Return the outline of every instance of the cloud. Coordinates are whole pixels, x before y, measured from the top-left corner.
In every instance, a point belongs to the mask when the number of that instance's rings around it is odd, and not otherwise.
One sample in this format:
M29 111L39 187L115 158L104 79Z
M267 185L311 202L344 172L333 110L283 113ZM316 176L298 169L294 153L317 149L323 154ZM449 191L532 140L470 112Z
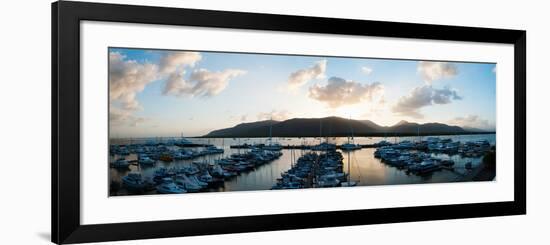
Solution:
M203 58L199 52L168 51L167 50L161 58L159 62L160 69L160 73L164 75L169 75L174 73L179 70L183 69L187 66L192 67L199 61Z
M229 80L245 73L245 71L233 69L229 69L219 72L212 72L205 69L199 69L193 70L188 78L184 79L187 69L196 65L202 58L200 52L170 51L158 51L161 55L158 64L154 64L127 59L127 57L118 52L109 52L109 75L110 117L110 122L114 125L127 125L134 126L147 120L146 119L134 116L135 111L142 109L136 97L149 84L158 80L166 80L164 86L163 94L180 96L184 95L199 96L212 96L220 93L227 85Z
M302 86L312 79L321 79L325 77L325 73L327 64L327 60L321 60L316 62L314 66L306 69L302 69L294 72L290 75L287 82L288 88L292 89L296 89Z
M134 60L127 60L125 56L117 52L111 52L109 55L109 95L111 103L116 103L122 108L128 110L135 110L140 108L139 103L136 99L136 94L142 91L146 85L152 82L158 78L157 73L158 68L156 65L147 63L142 64Z
M242 122L246 121L248 116L246 114L242 114L244 115L241 115L240 120Z
M212 72L205 69L197 69L191 73L188 79L184 79L185 71L170 74L166 82L163 92L164 95L187 96L201 96L208 97L216 95L225 89L230 79L245 74L247 71L233 69L229 69L219 72Z
M480 129L489 130L494 130L495 126L495 125L490 124L488 120L480 118L478 115L469 115L465 117L457 117L449 121L449 124L455 125L463 127L467 127Z
M127 110L116 107L110 107L109 113L109 117L110 125L113 126L127 126L136 127L136 126L149 120L148 118L134 116L132 110Z
M368 101L370 102L376 99L380 100L383 98L384 88L380 83L364 84L364 85L358 82L352 81L347 81L338 77L332 77L327 81L327 85L323 86L315 85L309 88L309 97L318 101L326 103L330 108L336 108L345 105L357 104L363 101Z
M257 119L260 120L268 120L283 121L288 119L289 118L290 118L291 113L285 110L279 110L281 111L273 110L270 112L262 112L257 114Z
M135 126L146 121L147 118L137 117L132 114L142 108L136 98L136 94L142 91L150 83L158 79L158 66L148 63L140 63L134 60L129 60L123 55L117 52L109 52L109 97L110 101L109 118L111 125L116 126L120 126L124 125L131 126Z
M362 66L364 67L361 67L361 71L367 75L371 74L373 70L372 68L366 66Z
M426 83L430 84L434 81L442 79L446 79L454 77L458 74L458 69L455 64L444 62L419 61L417 71L422 77Z
M418 110L423 107L428 106L435 104L449 104L453 100L460 100L463 98L458 95L457 91L448 87L444 87L443 89L436 89L429 85L424 85L419 87L414 88L409 94L400 98L397 103L393 106L392 111L397 114L410 117L417 118L423 118L423 116Z

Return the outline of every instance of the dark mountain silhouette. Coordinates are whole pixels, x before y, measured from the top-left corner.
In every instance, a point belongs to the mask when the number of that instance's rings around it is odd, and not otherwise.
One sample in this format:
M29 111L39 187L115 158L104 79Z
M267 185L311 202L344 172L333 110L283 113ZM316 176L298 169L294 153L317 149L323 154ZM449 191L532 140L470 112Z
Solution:
M452 126L440 123L429 123L421 124L402 121L392 126L381 126L369 120L358 120L346 119L338 117L327 117L323 118L295 118L282 121L269 120L247 123L242 123L230 128L214 130L203 137L269 137L270 133L274 137L319 137L320 135L324 137L352 136L380 136L385 135L389 136L398 135L415 135L419 134L423 135L450 134L487 133L488 132L478 129L470 128L467 130L457 126Z

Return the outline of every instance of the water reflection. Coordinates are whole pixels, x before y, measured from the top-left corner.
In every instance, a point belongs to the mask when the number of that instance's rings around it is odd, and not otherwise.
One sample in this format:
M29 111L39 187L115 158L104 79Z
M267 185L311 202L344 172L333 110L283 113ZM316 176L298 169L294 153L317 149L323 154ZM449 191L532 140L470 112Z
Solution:
M428 175L418 176L388 165L374 157L375 148L362 148L364 149L343 153L344 172L350 174L350 179L357 182L358 186L401 184L448 182L460 181L471 171L466 168L465 164L471 162L473 170L481 163L481 157L473 158L466 158L459 155L432 154L438 158L454 160L455 164L452 170L446 169L434 172ZM281 157L269 163L259 166L254 171L244 172L218 186L209 188L205 191L235 191L258 190L269 190L276 183L282 172L287 171L291 166L291 154L293 150L296 158L308 152L308 150L291 149L283 149ZM121 178L125 176L130 172L139 172L145 178L152 178L156 169L161 168L180 168L191 164L195 161L212 163L216 160L229 156L234 153L243 153L250 150L230 148L231 145L242 144L252 144L265 143L267 139L263 138L237 139L215 139L191 138L190 141L197 144L211 144L224 149L224 153L199 157L192 160L175 160L171 162L156 161L155 165L148 167L143 167L136 164L125 170L110 168L109 173L111 183L121 183ZM392 142L399 142L407 140L416 141L421 139L418 137L358 137L353 140L358 144L372 144L384 140ZM469 141L486 140L495 145L495 134L481 135L438 136L443 139L450 138L454 141ZM283 145L314 145L319 143L321 139L317 138L277 138L276 141ZM124 140L111 140L111 144L129 144L144 143L147 139L128 139ZM125 195L130 194L123 188L115 188L111 185L111 195ZM329 142L339 144L345 143L348 138L329 138ZM137 154L130 154L124 157L128 160L137 160ZM110 162L114 161L121 156L111 155ZM153 194L157 192L153 190L143 194ZM174 149L180 148L177 146L168 146ZM193 149L202 150L201 146Z

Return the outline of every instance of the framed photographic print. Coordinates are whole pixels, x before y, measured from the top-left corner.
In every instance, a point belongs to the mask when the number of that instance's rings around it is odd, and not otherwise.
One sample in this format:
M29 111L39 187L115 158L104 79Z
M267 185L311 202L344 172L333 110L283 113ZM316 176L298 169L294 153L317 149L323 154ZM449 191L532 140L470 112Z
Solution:
M52 242L73 243L386 223L526 214L525 118L526 31L343 19L61 1L52 4Z

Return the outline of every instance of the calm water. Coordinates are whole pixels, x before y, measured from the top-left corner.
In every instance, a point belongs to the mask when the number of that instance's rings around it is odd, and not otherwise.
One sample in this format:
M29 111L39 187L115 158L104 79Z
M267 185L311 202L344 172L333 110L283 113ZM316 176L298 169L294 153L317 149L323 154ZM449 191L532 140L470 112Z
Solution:
M428 183L460 181L468 171L464 166L466 162L472 162L474 169L480 164L482 158L463 158L458 155L452 156L444 154L436 154L438 158L455 160L454 170L440 170L426 176L407 175L405 171L387 165L374 157L375 148L364 148L348 153L343 153L344 159L344 171L351 173L351 180L357 182L361 186L396 184ZM275 184L281 173L291 168L291 151L298 157L308 150L283 150L283 154L279 159L261 166L254 171L242 174L224 183L224 185L216 189L210 189L210 191L233 191L256 190L268 190ZM189 160L177 160L169 163L158 161L154 166L146 168L132 165L129 170L117 170L110 167L110 180L120 182L121 178L132 171L139 172L145 177L152 177L155 170L160 167L181 167L196 161L206 161L210 162L234 153L244 153L247 149L231 149L230 145L249 143L250 144L269 142L266 138L234 139L217 139L187 138L194 143L208 143L224 149L224 154L212 155ZM417 141L419 137L355 137L354 142L358 144L372 144L384 140L392 142L398 142L406 140ZM494 146L496 141L495 134L485 134L481 135L436 136L440 138L450 138L454 141L464 141L487 140ZM319 143L321 139L317 138L273 138L273 141L285 145L314 145ZM141 143L148 139L134 139L132 140L112 140L111 144ZM329 142L339 144L347 142L347 138L329 138ZM125 158L132 161L137 158L136 154L131 154ZM126 194L124 190L120 190L116 195L122 195ZM119 156L110 156L110 161L114 161ZM202 149L198 147L194 149Z

